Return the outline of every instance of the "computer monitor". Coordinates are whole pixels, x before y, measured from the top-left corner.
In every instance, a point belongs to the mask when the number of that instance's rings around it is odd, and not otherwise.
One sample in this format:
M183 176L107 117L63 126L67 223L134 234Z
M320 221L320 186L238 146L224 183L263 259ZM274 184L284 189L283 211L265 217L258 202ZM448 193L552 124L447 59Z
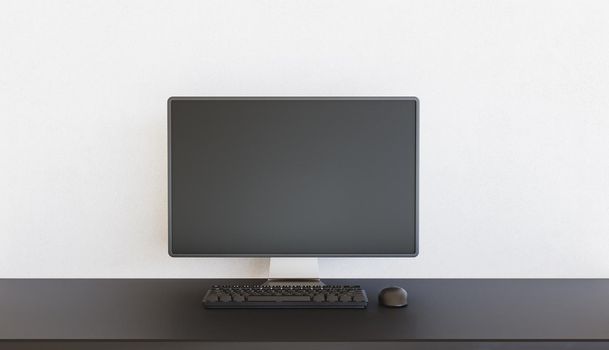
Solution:
M173 97L168 100L169 216L169 254L174 257L412 257L418 254L418 99L413 97Z

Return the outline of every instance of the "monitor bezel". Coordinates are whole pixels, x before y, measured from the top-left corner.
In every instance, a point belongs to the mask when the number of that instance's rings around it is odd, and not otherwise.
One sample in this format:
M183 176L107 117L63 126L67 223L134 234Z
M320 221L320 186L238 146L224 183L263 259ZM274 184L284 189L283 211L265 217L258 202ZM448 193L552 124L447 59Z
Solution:
M397 97L315 97L307 97L279 96L275 97L265 96L230 97L224 96L173 96L168 98L167 103L167 125L168 145L167 152L168 166L167 170L168 176L168 252L171 257L361 257L367 258L374 257L384 258L399 257L416 257L419 253L419 143L419 113L420 103L418 98L413 96ZM171 107L173 101L178 101L181 100L403 100L415 102L415 149L416 158L415 181L415 237L414 252L410 253L400 253L378 254L380 253L342 254L290 253L280 254L258 253L254 254L250 253L206 254L177 253L173 251L172 216L172 180L171 167L172 163L171 142L171 122L172 118Z

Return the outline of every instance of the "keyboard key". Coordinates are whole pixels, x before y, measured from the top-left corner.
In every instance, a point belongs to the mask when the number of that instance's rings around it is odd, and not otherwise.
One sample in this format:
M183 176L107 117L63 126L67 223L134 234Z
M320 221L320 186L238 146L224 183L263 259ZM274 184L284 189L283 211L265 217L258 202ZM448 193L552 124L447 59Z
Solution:
M329 302L334 302L338 301L338 296L334 294L329 294L326 296L326 300Z
M276 302L290 301L301 302L307 302L311 300L312 299L308 296L304 296L291 295L287 296L252 296L248 297L248 301L253 302L263 301Z
M352 297L348 295L341 295L339 299L342 302L348 302L352 301Z

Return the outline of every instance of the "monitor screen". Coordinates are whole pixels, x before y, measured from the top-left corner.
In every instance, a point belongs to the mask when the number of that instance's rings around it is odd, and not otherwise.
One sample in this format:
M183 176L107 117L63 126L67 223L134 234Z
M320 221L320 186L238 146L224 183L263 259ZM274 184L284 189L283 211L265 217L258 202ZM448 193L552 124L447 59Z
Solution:
M417 254L418 178L418 100L414 98L199 98L175 97L169 99L169 248L171 256L413 256Z

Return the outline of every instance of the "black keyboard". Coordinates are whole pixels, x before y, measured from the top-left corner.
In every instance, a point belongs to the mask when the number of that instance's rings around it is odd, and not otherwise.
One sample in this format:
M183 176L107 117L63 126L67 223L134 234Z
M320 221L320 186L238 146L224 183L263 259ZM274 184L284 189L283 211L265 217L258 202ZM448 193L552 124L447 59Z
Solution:
M365 291L358 286L337 285L311 286L277 286L255 285L214 285L204 296L203 303L206 308L353 308L362 309L367 307L368 299Z

